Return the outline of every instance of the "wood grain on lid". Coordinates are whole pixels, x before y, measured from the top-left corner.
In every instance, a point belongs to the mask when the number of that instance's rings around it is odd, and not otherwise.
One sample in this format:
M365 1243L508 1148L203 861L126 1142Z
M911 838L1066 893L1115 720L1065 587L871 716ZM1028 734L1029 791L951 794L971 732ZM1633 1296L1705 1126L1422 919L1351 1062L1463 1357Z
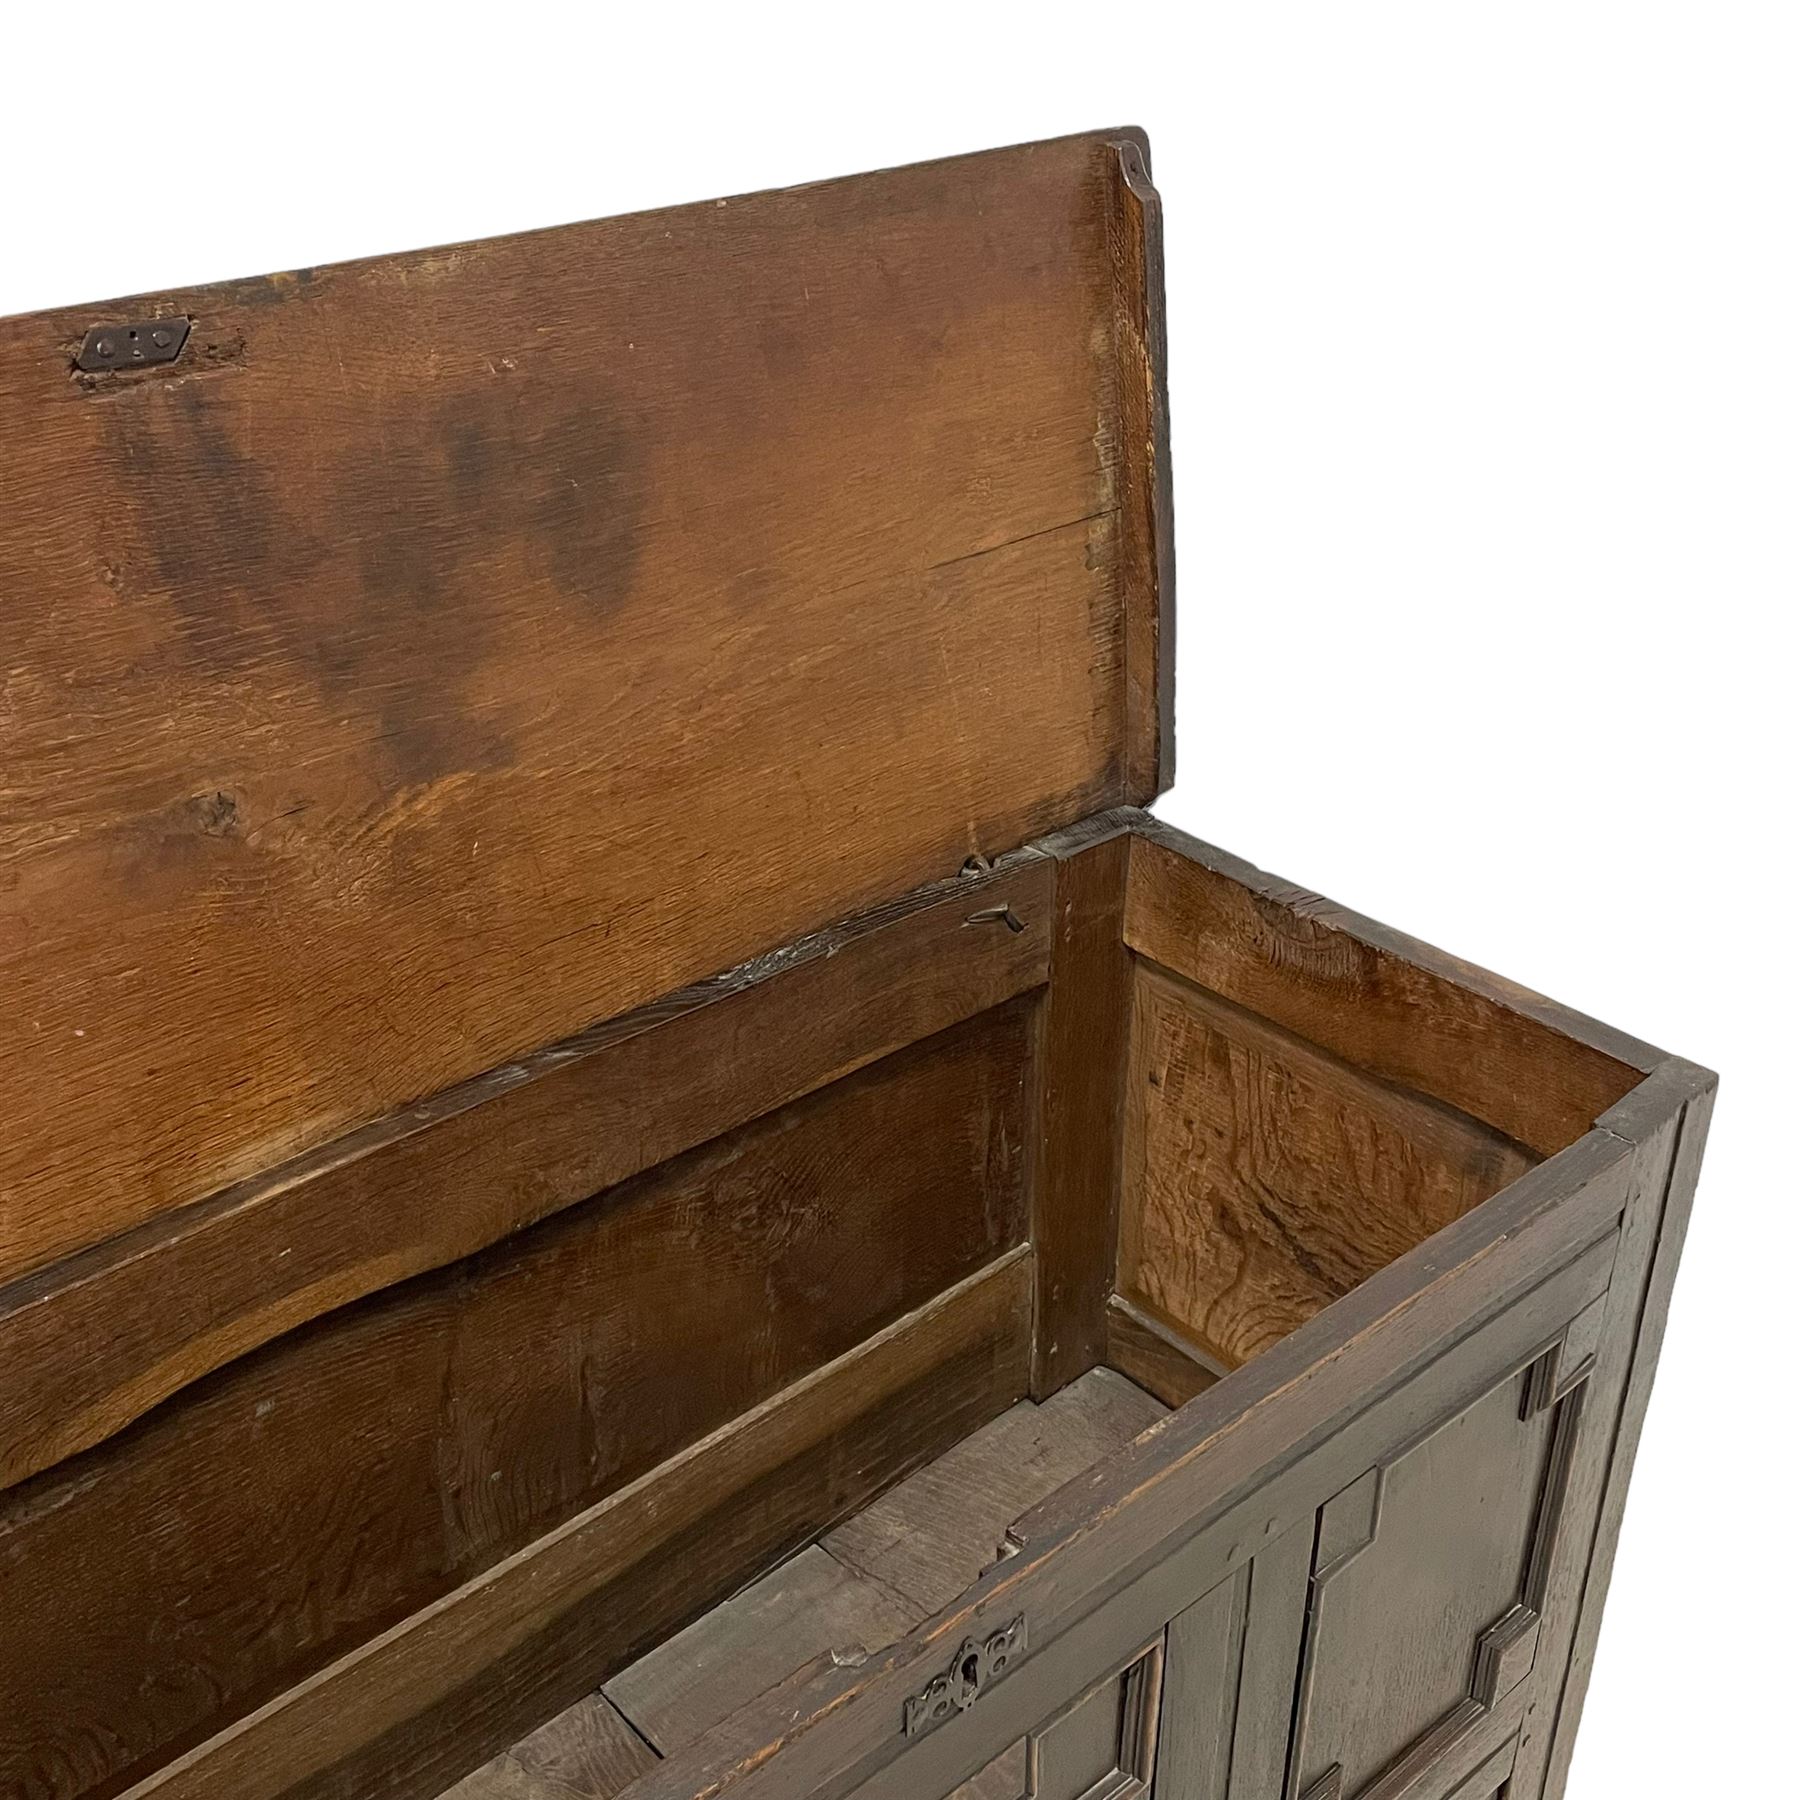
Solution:
M1161 653L1145 484L1145 190L1106 133L531 235L0 322L0 1281L37 1268L572 1031L1104 806L1147 799L1166 756L1166 721L1134 697L1158 685L1126 661ZM193 327L179 360L160 368L85 375L73 360L95 325L182 315Z

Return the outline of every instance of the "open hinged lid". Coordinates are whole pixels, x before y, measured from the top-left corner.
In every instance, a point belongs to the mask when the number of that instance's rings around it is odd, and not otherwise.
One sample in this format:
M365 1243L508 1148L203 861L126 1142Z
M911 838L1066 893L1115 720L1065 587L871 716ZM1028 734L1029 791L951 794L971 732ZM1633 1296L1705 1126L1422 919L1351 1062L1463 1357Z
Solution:
M896 171L458 247L0 322L0 984L0 1284L107 1239L475 1073L1100 808L1152 798L1170 775L1169 525L1157 211L1136 132L1072 138Z

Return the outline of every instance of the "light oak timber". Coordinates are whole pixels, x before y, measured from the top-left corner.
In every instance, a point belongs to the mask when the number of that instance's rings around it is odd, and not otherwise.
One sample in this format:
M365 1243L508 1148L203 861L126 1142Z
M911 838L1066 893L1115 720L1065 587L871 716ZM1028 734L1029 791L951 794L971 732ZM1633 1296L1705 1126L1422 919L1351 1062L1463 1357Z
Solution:
M1169 1407L1178 1408L1217 1382L1229 1370L1215 1361L1170 1324L1122 1295L1115 1294L1107 1304L1107 1363Z
M1153 436L1128 426L1120 370L1144 335L1145 295L1122 293L1117 247L1142 219L1141 182L1121 181L1120 133L1098 133L796 189L0 322L0 617L7 646L8 745L0 840L0 1280L17 1277L261 1173L375 1118L950 871L1157 788L1156 709L1128 702L1152 637L1131 611L1164 606L1144 548ZM180 363L83 376L69 365L91 325L180 314L194 322Z
M1664 1057L1658 1051L1251 867L1156 821L1133 836L1125 930L1135 952L1387 1081L1437 1098L1545 1156L1570 1145Z
M0 1291L0 1490L101 1441L191 1382L310 1319L408 1277L446 1265L668 1158L1045 981L1053 926L1054 864L1027 852L980 876L957 876L473 1081L282 1168ZM984 908L1006 911L1019 927L967 921Z
M1238 1367L1535 1164L1539 1157L1465 1115L1372 1078L1298 1038L1141 961L1134 972L1119 1224L1118 1290L1176 1326L1221 1367Z

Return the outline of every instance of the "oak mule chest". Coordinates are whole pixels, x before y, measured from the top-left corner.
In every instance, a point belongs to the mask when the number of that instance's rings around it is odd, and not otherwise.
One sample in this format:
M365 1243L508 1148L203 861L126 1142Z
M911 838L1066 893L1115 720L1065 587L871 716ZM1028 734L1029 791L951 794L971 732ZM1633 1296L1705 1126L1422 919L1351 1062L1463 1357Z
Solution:
M599 1800L1126 1800L1537 1800L1562 1788L1709 1112L1713 1077L1169 830L1141 810L1171 779L1172 562L1159 213L1143 137L1127 130L500 240L0 322L0 1794L11 1800Z

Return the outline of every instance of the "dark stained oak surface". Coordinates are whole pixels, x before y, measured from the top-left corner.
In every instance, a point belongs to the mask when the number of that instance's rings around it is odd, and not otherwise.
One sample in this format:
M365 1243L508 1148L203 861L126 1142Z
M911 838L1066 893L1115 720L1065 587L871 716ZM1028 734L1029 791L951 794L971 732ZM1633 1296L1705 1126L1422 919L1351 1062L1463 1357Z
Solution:
M1122 1295L1114 1294L1107 1306L1107 1357L1110 1364L1169 1407L1178 1408L1217 1382L1226 1371L1225 1365L1174 1328Z
M893 1641L925 1614L923 1608L879 1581L850 1569L815 1543L669 1640L606 1684L604 1694L664 1756L677 1751L813 1657L836 1646L882 1646Z
M1148 799L1158 779L1156 676L1126 663L1156 653L1155 474L1141 392L1148 382L1142 179L1126 180L1115 133L528 235L0 322L0 632L7 648L0 704L0 1279L29 1270L266 1169L343 1131L824 924L1111 804ZM71 358L92 324L180 312L194 321L182 359L157 370L80 376Z
M1104 1310L1112 1272L1116 1209L1112 1197L1118 1164L1129 967L1121 927L1130 845L1127 822L1103 815L1053 839L1057 859L1051 977L1042 1022L1042 1074L1038 1086L1033 1232L1040 1285L1034 1392L1044 1398L1093 1365L1104 1343Z
M113 1460L166 1427L173 1472L179 1409L304 1345L390 1318L399 1301L486 1288L518 1327L455 1333L466 1354L445 1397L455 1432L394 1490L424 1489L402 1543L432 1544L431 1494L475 1575L379 1632L369 1612L324 1665L248 1713L252 1689L215 1711L216 1735L181 1754L180 1695L151 1695L145 1721L175 1758L128 1790L143 1800L425 1800L682 1629L807 1542L908 1610L955 1598L882 1651L834 1661L835 1626L780 1694L721 1693L707 1729L638 1777L646 1795L688 1800L721 1777L782 1800L830 1772L829 1795L888 1799L954 1791L1038 1728L1248 1555L1315 1538L1306 1511L1360 1480L1380 1440L1399 1449L1523 1368L1563 1326L1603 1353L1590 1391L1598 1427L1570 1467L1571 1523L1548 1552L1542 1682L1440 1744L1435 1727L1405 1751L1458 1781L1510 1733L1529 1768L1562 1746L1520 1728L1530 1694L1550 1706L1573 1648L1560 1717L1574 1716L1624 1477L1611 1432L1640 1319L1647 1258L1681 1208L1652 1189L1672 1109L1709 1090L1705 1073L1665 1064L1575 1144L1546 1160L1392 1070L1448 1029L1473 1031L1523 1068L1563 1060L1598 1094L1619 1079L1626 1042L1361 922L1335 918L1397 1001L1363 1021L1260 939L1183 941L1184 882L1281 914L1260 883L1184 857L1159 875L1177 918L1143 915L1116 1002L1139 1016L1115 1021L1121 1158L1099 1157L1091 1195L1130 1226L1152 1152L1162 1170L1161 1237L1140 1232L1133 1269L1200 1296L1187 1320L1115 1291L1097 1322L1108 1352L1176 1413L1013 1522L1003 1553L988 1500L1035 1459L1017 1444L951 1480L912 1471L1035 1388L1054 1296L1037 1256L1082 1215L1043 1207L1049 995L1036 986L449 1270L336 1314L199 1385L98 1451L23 1487L14 1568L40 1576L30 1533L59 1510L89 1545L129 1541ZM771 1369L772 1396L725 1393L712 1435L671 1454L660 1415L695 1398L712 1365L669 1358L696 1330L658 1316L689 1281L712 1281L708 1250L739 1203L772 1235L746 1275L838 1309L845 1335L816 1346L831 1362ZM902 1741L893 1726L903 1701L981 1622L1026 1609L1034 1651L987 1712L992 1739ZM1256 1694L1231 1753L1255 1800L1282 1765L1305 1618L1305 1566L1297 1589L1253 1579L1241 1661ZM658 1463L598 1501L577 1487L581 1441L554 1426L618 1346L644 1333L667 1371L617 1396ZM617 1328L595 1319L585 1258L559 1256L624 1197L686 1181L692 1227L677 1251L642 1220L615 1238L593 1272L682 1268ZM912 1248L923 1302L902 1319L841 1291L828 1255L793 1287L797 1189L832 1216L819 1243L860 1259L874 1227ZM387 1389L330 1375L344 1413L295 1388L315 1411L298 1429L323 1468L334 1424L389 1454L406 1446L380 1413ZM904 1495L955 1508L956 1538L937 1568L886 1513ZM1158 830L1136 818L1091 820L1047 858L1134 855ZM1219 1219L1265 1226L1256 1281L1236 1281L1206 1234ZM1258 989L1267 1017L1151 962L1146 942L1177 962L1210 952L1222 985ZM133 1720L135 1663L121 1653L105 1708L111 1731ZM1275 1291L1289 1324L1240 1334L1242 1297ZM866 1195L837 1198L838 1137L858 1143ZM263 1577L248 1563L224 1576L207 1627L235 1631L226 1597ZM352 1363L387 1375L420 1328L401 1319L395 1341ZM56 1794L116 1788L125 1776L97 1765ZM838 1615L787 1597L780 1631ZM1028 918L1054 885L1062 924L1063 869L1045 865ZM1298 901L1285 926L1312 942L1316 902ZM715 1313L754 1322L753 1281ZM36 1617L48 1621L66 1578L35 1589ZM774 1322L805 1337L805 1307L780 1307ZM943 1261L948 1220L975 1235ZM386 1574L389 1551L344 1566ZM94 1553L96 1595L117 1555ZM269 1618L305 1622L305 1607L284 1602ZM1395 1715L1397 1745L1424 1714ZM331 1529L353 1555L367 1534ZM1466 1595L1471 1622L1496 1601ZM523 1780L516 1755L494 1777ZM512 1555L483 1566L482 1543Z
M829 1534L823 1544L838 1561L911 1598L922 1616L951 1601L996 1560L1007 1528L1027 1507L1128 1442L1168 1410L1112 1369L1094 1368L1040 1403L1023 1402Z
M448 1790L442 1800L609 1800L662 1755L673 1754L805 1663L835 1649L847 1654L882 1648L972 1582L994 1559L1011 1518L1166 1414L1167 1410L1110 1369L1095 1368L1040 1405L1025 1399L942 1454L851 1519L661 1644L617 1676ZM960 1800L1014 1800L1025 1792L1022 1754L1008 1751ZM1017 1773L1019 1786L1002 1788Z
M1029 1378L1031 1254L1021 1247L702 1440L692 1448L336 1662L129 1789L130 1800L423 1800L584 1694L772 1564L1004 1410L1023 1395Z

